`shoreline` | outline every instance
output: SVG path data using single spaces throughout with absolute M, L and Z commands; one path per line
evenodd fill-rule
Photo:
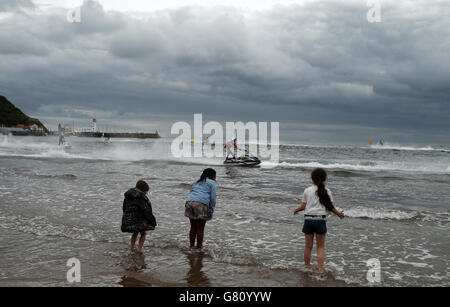
M 41 246 L 46 246 L 52 251 L 48 257 L 39 259 L 39 265 L 33 269 L 25 267 L 21 270 L 22 264 L 17 264 L 16 259 L 8 258 L 8 252 L 4 256 L 4 266 L 15 273 L 4 274 L 0 278 L 0 286 L 12 287 L 19 286 L 37 286 L 48 287 L 59 286 L 156 287 L 304 287 L 344 287 L 361 286 L 354 284 L 350 284 L 334 279 L 332 269 L 322 277 L 313 271 L 302 268 L 292 270 L 272 269 L 255 265 L 239 265 L 215 261 L 205 252 L 193 251 L 188 248 L 184 250 L 169 247 L 159 248 L 151 246 L 151 240 L 144 245 L 144 257 L 129 251 L 126 243 L 115 243 L 81 240 L 66 240 L 62 245 L 60 240 L 57 248 L 51 243 L 59 238 L 52 236 L 43 236 L 22 232 L 2 232 L 3 242 L 18 240 L 24 243 L 25 247 L 32 251 Z M 67 270 L 66 261 L 72 257 L 77 257 L 81 264 L 81 283 L 69 283 L 66 279 Z M 27 264 L 33 263 L 28 257 L 34 257 L 29 255 L 24 258 Z

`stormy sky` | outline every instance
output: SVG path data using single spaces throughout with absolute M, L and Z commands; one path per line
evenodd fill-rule
M 203 113 L 204 121 L 279 121 L 281 140 L 319 141 L 334 140 L 358 142 L 371 138 L 397 141 L 450 142 L 450 1 L 417 0 L 411 1 L 381 1 L 381 22 L 369 23 L 366 16 L 369 9 L 366 0 L 324 1 L 174 1 L 112 1 L 0 0 L 0 92 L 26 113 L 39 118 L 52 129 L 60 122 L 87 127 L 90 117 L 97 117 L 100 127 L 152 131 L 156 129 L 165 136 L 170 136 L 170 126 L 177 121 L 192 121 L 194 113 Z M 81 22 L 67 22 L 67 11 L 81 5 Z

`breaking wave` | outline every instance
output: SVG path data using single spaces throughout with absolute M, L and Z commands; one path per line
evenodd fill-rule
M 418 212 L 409 212 L 398 210 L 387 210 L 372 208 L 365 208 L 359 207 L 361 208 L 355 208 L 344 210 L 345 215 L 349 217 L 356 218 L 380 219 L 403 220 L 409 220 L 414 218 L 419 217 L 420 213 Z
M 398 171 L 415 172 L 438 173 L 450 173 L 450 166 L 443 166 L 435 164 L 429 165 L 421 165 L 417 166 L 409 164 L 399 163 L 394 162 L 382 164 L 369 163 L 365 164 L 332 163 L 308 162 L 291 163 L 287 162 L 273 163 L 275 162 L 264 161 L 262 164 L 263 167 L 271 167 L 294 168 L 316 168 L 337 169 L 359 171 Z
M 396 144 L 385 144 L 383 145 L 375 144 L 368 147 L 371 149 L 384 150 L 405 151 L 433 151 L 446 152 L 450 152 L 450 150 L 442 148 L 435 148 L 431 146 L 420 147 L 410 146 L 404 146 Z

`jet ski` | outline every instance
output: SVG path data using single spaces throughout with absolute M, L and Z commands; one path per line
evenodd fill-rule
M 249 166 L 255 166 L 260 164 L 261 162 L 262 161 L 258 158 L 253 156 L 243 156 L 235 158 L 233 157 L 227 157 L 223 163 L 226 165 L 230 165 Z

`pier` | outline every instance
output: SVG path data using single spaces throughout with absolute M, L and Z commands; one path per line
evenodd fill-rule
M 139 132 L 91 132 L 85 131 L 83 132 L 74 132 L 73 135 L 83 137 L 94 137 L 101 138 L 99 137 L 110 138 L 137 138 L 141 139 L 152 138 L 160 138 L 160 136 L 158 132 L 153 133 Z
M 97 121 L 94 117 L 92 120 L 92 126 L 88 128 L 85 128 L 79 131 L 75 131 L 75 129 L 68 134 L 81 137 L 112 138 L 137 138 L 141 139 L 154 138 L 161 138 L 157 131 L 153 133 L 147 132 L 128 132 L 108 131 L 110 132 L 104 131 L 100 131 L 97 127 Z M 66 128 L 64 128 L 64 134 L 68 132 Z

